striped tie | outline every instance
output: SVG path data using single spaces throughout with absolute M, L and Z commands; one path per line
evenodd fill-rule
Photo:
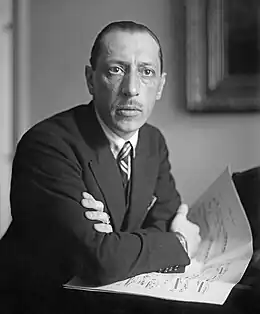
M 123 180 L 124 186 L 126 188 L 128 182 L 129 182 L 131 175 L 131 168 L 132 150 L 132 146 L 130 142 L 128 141 L 127 141 L 122 148 L 119 153 L 117 158 L 119 166 Z

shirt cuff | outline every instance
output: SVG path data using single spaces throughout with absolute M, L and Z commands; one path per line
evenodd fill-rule
M 178 239 L 186 252 L 188 255 L 188 246 L 186 238 L 179 232 L 175 232 L 175 234 Z

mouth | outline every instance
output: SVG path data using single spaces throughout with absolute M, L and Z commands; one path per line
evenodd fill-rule
M 131 108 L 127 107 L 123 107 L 121 108 L 117 108 L 116 113 L 117 115 L 125 117 L 133 117 L 138 116 L 141 112 L 142 111 L 138 108 Z

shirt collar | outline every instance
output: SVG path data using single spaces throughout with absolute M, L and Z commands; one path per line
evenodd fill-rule
M 108 140 L 110 144 L 110 148 L 112 153 L 113 153 L 115 159 L 117 158 L 118 154 L 122 148 L 125 143 L 125 142 L 130 141 L 131 144 L 133 148 L 133 155 L 135 158 L 135 153 L 138 140 L 139 130 L 137 130 L 131 138 L 127 140 L 127 141 L 122 138 L 116 134 L 111 130 L 108 127 L 103 121 L 98 113 L 96 109 L 95 108 L 96 115 L 99 123 Z

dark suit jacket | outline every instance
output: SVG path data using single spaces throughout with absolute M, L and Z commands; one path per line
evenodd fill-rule
M 11 188 L 11 208 L 13 220 L 9 230 L 0 242 L 0 252 L 2 259 L 1 271 L 2 285 L 17 285 L 21 284 L 21 288 L 26 287 L 61 285 L 75 275 L 83 277 L 90 284 L 106 284 L 145 272 L 157 271 L 158 269 L 174 265 L 187 265 L 190 260 L 173 233 L 167 232 L 168 225 L 180 204 L 180 197 L 175 188 L 175 183 L 170 171 L 167 148 L 163 136 L 155 127 L 147 124 L 140 129 L 139 139 L 133 164 L 133 179 L 129 213 L 126 212 L 122 182 L 119 170 L 106 138 L 96 119 L 93 104 L 89 105 L 81 105 L 56 115 L 36 125 L 25 134 L 18 145 L 13 165 Z M 80 203 L 83 191 L 87 191 L 105 204 L 105 209 L 110 215 L 114 233 L 108 234 L 96 232 L 93 227 L 94 222 L 86 219 L 84 215 L 85 210 Z M 147 212 L 148 207 L 154 195 L 158 198 L 153 207 Z

